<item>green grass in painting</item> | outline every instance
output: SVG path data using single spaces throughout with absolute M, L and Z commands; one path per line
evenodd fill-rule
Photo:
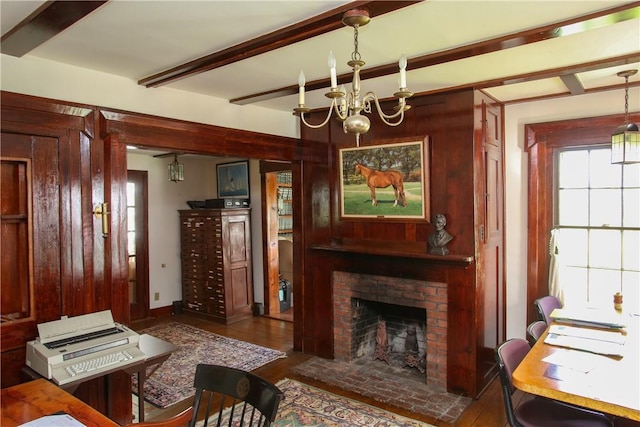
M 344 212 L 347 215 L 369 215 L 390 217 L 397 216 L 409 216 L 422 217 L 422 192 L 420 182 L 405 182 L 405 193 L 407 200 L 407 207 L 405 208 L 400 205 L 394 208 L 394 192 L 392 187 L 381 189 L 376 189 L 377 206 L 372 206 L 370 191 L 366 184 L 349 185 L 343 186 Z

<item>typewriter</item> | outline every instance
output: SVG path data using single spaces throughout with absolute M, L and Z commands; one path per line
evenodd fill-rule
M 52 380 L 60 386 L 95 376 L 105 372 L 139 363 L 145 359 L 145 355 L 139 348 L 139 335 L 123 325 L 114 322 L 110 309 L 80 316 L 68 317 L 64 316 L 59 320 L 38 324 L 39 337 L 27 343 L 26 350 L 26 365 L 44 377 Z

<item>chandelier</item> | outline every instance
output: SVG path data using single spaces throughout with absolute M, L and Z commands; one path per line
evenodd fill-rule
M 621 71 L 617 75 L 625 78 L 625 122 L 615 130 L 611 137 L 611 163 L 621 164 L 640 163 L 640 132 L 637 125 L 628 121 L 628 78 L 636 74 L 638 70 L 632 69 L 633 70 Z
M 321 123 L 313 125 L 307 122 L 305 114 L 312 110 L 305 106 L 305 76 L 301 69 L 299 76 L 299 92 L 298 107 L 294 109 L 294 114 L 299 115 L 302 121 L 306 126 L 316 129 L 326 125 L 334 112 L 337 117 L 343 124 L 343 129 L 345 133 L 355 134 L 357 146 L 361 134 L 365 134 L 370 129 L 370 119 L 361 113 L 371 113 L 373 101 L 382 121 L 389 126 L 397 126 L 404 120 L 404 112 L 410 108 L 405 99 L 414 95 L 406 88 L 406 71 L 407 61 L 406 56 L 402 53 L 399 63 L 399 90 L 393 94 L 398 100 L 398 105 L 394 107 L 395 112 L 387 115 L 382 109 L 375 93 L 368 92 L 361 96 L 360 71 L 365 63 L 361 58 L 358 48 L 358 28 L 370 22 L 368 9 L 355 9 L 346 12 L 343 16 L 342 23 L 354 29 L 354 50 L 351 55 L 351 59 L 347 64 L 352 68 L 353 74 L 351 85 L 351 90 L 347 92 L 343 84 L 338 88 L 336 73 L 336 60 L 331 50 L 329 54 L 328 63 L 330 69 L 331 83 L 330 91 L 325 94 L 331 101 L 326 119 Z

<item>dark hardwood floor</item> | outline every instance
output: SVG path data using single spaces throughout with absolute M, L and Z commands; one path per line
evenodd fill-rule
M 355 393 L 344 390 L 316 381 L 298 376 L 290 372 L 290 368 L 306 360 L 312 356 L 293 351 L 293 323 L 285 321 L 266 317 L 256 317 L 230 325 L 223 325 L 189 314 L 182 314 L 175 316 L 143 320 L 132 323 L 132 328 L 138 331 L 157 324 L 174 321 L 191 325 L 221 335 L 253 343 L 259 345 L 287 352 L 287 357 L 270 363 L 266 366 L 258 369 L 254 372 L 274 383 L 286 377 L 300 380 L 306 383 L 346 397 L 364 402 L 396 413 L 429 423 L 439 427 L 452 427 L 451 424 L 433 419 L 372 400 Z M 472 402 L 455 424 L 456 427 L 507 427 L 499 381 L 495 379 L 479 399 Z M 176 414 L 189 405 L 191 401 L 185 401 L 164 410 L 154 412 L 155 420 Z M 518 392 L 513 396 L 516 401 L 522 398 L 522 394 Z

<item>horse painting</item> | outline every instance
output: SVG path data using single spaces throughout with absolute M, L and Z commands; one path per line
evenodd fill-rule
M 404 191 L 403 176 L 399 171 L 394 170 L 382 171 L 369 168 L 357 162 L 355 169 L 356 175 L 361 174 L 365 179 L 371 193 L 372 205 L 376 207 L 378 203 L 376 197 L 376 188 L 386 188 L 393 185 L 394 193 L 394 207 L 398 205 L 399 200 L 405 208 L 407 203 Z

